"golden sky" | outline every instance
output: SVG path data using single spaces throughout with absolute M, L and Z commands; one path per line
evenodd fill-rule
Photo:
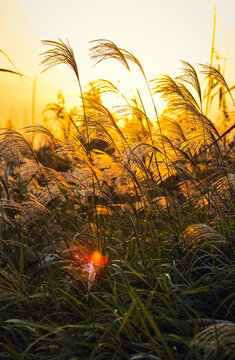
M 102 38 L 111 40 L 121 47 L 132 51 L 145 69 L 148 79 L 152 79 L 163 73 L 167 73 L 172 76 L 178 75 L 178 70 L 181 66 L 180 60 L 186 60 L 195 66 L 199 63 L 209 62 L 212 38 L 213 20 L 213 8 L 215 2 L 217 15 L 216 26 L 216 47 L 222 56 L 228 57 L 226 68 L 228 82 L 231 87 L 235 82 L 235 71 L 233 66 L 235 58 L 235 0 L 229 0 L 117 0 L 39 0 L 0 0 L 0 47 L 13 61 L 18 71 L 26 75 L 24 80 L 13 75 L 0 73 L 0 104 L 1 108 L 0 119 L 0 126 L 4 126 L 6 121 L 9 117 L 20 127 L 31 122 L 33 78 L 37 74 L 36 95 L 36 123 L 40 122 L 42 118 L 42 111 L 47 103 L 56 101 L 57 91 L 62 89 L 69 107 L 77 103 L 79 92 L 75 77 L 70 69 L 60 66 L 42 74 L 39 65 L 40 60 L 39 53 L 45 50 L 39 41 L 43 39 L 56 40 L 60 38 L 64 40 L 68 39 L 74 50 L 77 59 L 81 81 L 84 87 L 91 80 L 102 78 L 112 81 L 132 96 L 136 85 L 143 86 L 139 77 L 131 77 L 121 65 L 111 61 L 102 63 L 94 67 L 89 57 L 89 41 Z M 12 68 L 9 62 L 0 54 L 1 68 Z

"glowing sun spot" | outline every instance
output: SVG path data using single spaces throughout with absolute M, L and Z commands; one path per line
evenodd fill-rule
M 91 262 L 95 265 L 103 266 L 107 265 L 108 260 L 107 257 L 103 256 L 99 251 L 94 251 L 90 256 L 89 254 L 87 259 L 90 263 Z

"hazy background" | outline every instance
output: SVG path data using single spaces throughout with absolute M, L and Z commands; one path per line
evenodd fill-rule
M 68 107 L 78 104 L 79 91 L 75 77 L 70 69 L 64 66 L 60 66 L 42 74 L 39 66 L 40 60 L 39 53 L 47 49 L 40 44 L 42 39 L 56 40 L 60 38 L 64 40 L 68 39 L 74 50 L 77 59 L 81 81 L 84 87 L 89 81 L 99 78 L 105 78 L 115 83 L 131 97 L 133 93 L 129 90 L 137 86 L 141 88 L 142 84 L 138 76 L 130 76 L 121 65 L 112 61 L 105 62 L 94 67 L 89 57 L 89 41 L 102 38 L 111 40 L 121 47 L 131 50 L 140 61 L 146 72 L 148 79 L 152 79 L 164 73 L 174 76 L 178 74 L 178 70 L 181 66 L 180 60 L 186 60 L 195 66 L 199 63 L 209 62 L 212 39 L 214 8 L 215 2 L 217 15 L 216 28 L 216 48 L 222 56 L 227 57 L 226 68 L 226 76 L 230 86 L 235 85 L 235 70 L 233 65 L 235 58 L 235 0 L 229 0 L 164 0 L 118 0 L 91 0 L 87 2 L 80 0 L 0 0 L 0 47 L 13 61 L 18 71 L 26 75 L 24 79 L 5 73 L 0 73 L 0 126 L 4 126 L 9 117 L 17 127 L 32 123 L 32 98 L 33 78 L 37 75 L 36 90 L 36 113 L 35 119 L 38 124 L 42 118 L 42 111 L 48 102 L 55 102 L 58 90 L 62 90 L 65 96 Z M 0 67 L 13 69 L 10 63 L 0 53 Z M 158 103 L 160 111 L 162 105 Z

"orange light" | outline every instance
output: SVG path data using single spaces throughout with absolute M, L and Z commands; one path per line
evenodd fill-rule
M 91 255 L 88 255 L 87 260 L 91 262 L 95 265 L 103 266 L 107 265 L 108 261 L 108 258 L 104 256 L 98 251 L 94 251 Z

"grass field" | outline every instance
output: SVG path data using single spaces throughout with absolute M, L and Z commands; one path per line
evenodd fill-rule
M 38 125 L 19 131 L 12 129 L 2 130 L 0 137 L 0 312 L 0 359 L 45 359 L 49 360 L 126 359 L 134 360 L 145 359 L 235 359 L 235 324 L 234 247 L 235 231 L 234 208 L 235 204 L 234 141 L 232 137 L 234 127 L 232 91 L 216 65 L 201 65 L 199 69 L 205 78 L 203 91 L 198 73 L 188 62 L 182 62 L 182 74 L 174 79 L 166 75 L 149 82 L 141 65 L 134 55 L 105 39 L 92 42 L 91 59 L 98 63 L 105 60 L 118 61 L 125 71 L 140 71 L 146 83 L 146 88 L 155 110 L 155 119 L 148 118 L 139 90 L 136 98 L 129 102 L 109 80 L 97 80 L 85 94 L 80 81 L 78 68 L 73 51 L 68 43 L 44 41 L 46 48 L 42 63 L 45 70 L 59 64 L 68 65 L 76 76 L 82 100 L 81 109 L 67 112 L 62 93 L 56 103 L 48 105 L 47 109 L 53 116 L 53 122 L 44 126 Z M 118 94 L 123 98 L 123 105 L 111 110 L 103 105 L 101 96 L 107 92 Z M 215 103 L 222 118 L 221 129 L 208 116 L 210 108 Z M 155 94 L 159 94 L 166 102 L 166 110 L 159 116 L 155 103 Z M 41 146 L 35 146 L 41 139 Z

